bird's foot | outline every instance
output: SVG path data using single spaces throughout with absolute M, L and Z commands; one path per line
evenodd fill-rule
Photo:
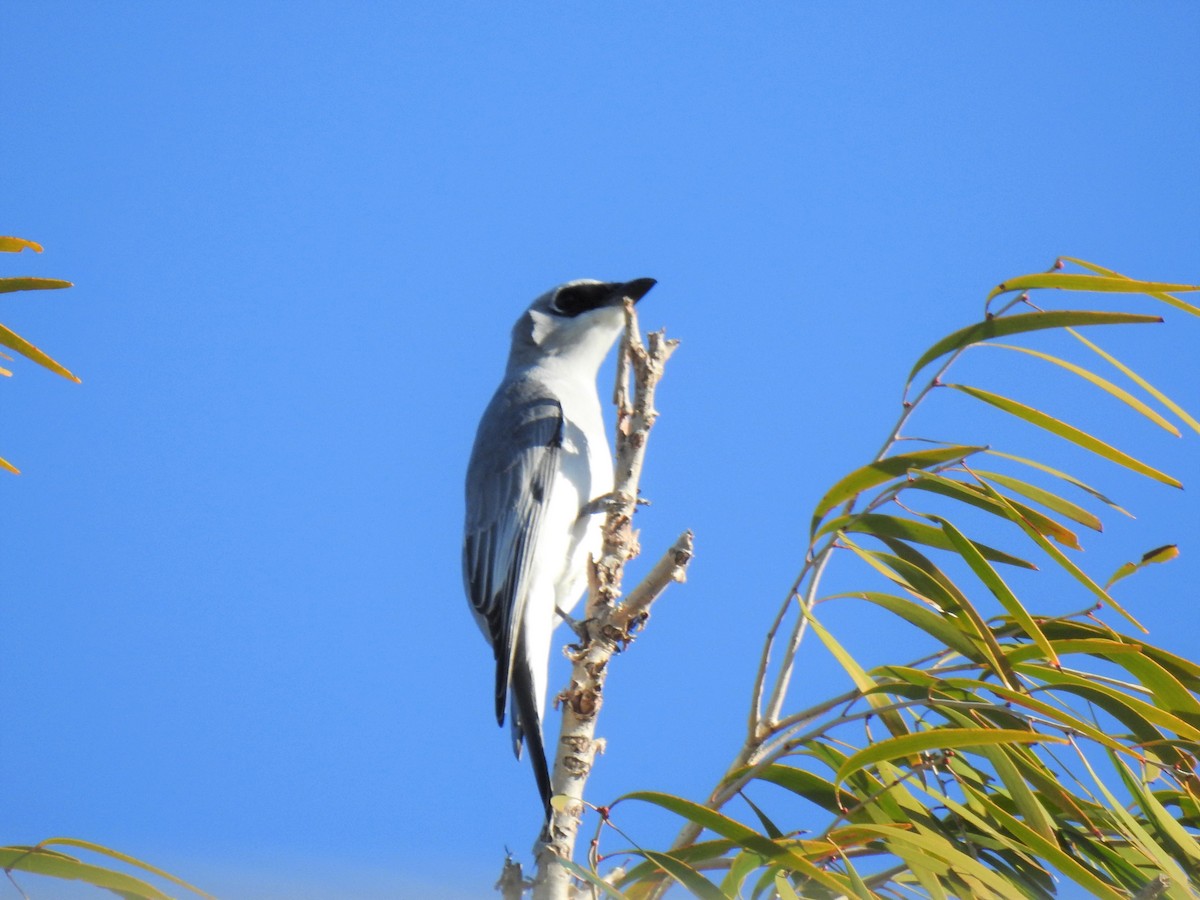
M 575 619 L 565 612 L 560 608 L 556 607 L 556 611 L 558 615 L 575 633 L 580 640 L 585 641 L 589 638 L 588 626 L 592 619 Z

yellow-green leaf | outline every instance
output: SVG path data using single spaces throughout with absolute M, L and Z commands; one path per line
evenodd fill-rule
M 667 853 L 643 849 L 634 852 L 645 857 L 649 861 L 658 866 L 683 886 L 694 896 L 703 900 L 734 900 L 731 896 L 725 893 L 686 863 Z
M 53 372 L 77 383 L 82 382 L 79 378 L 39 349 L 3 325 L 0 325 L 0 344 L 4 345 L 48 369 Z
M 167 895 L 152 885 L 130 875 L 81 861 L 67 855 L 37 847 L 0 847 L 0 868 L 19 871 L 67 880 L 76 880 L 117 893 L 128 900 L 172 900 Z
M 9 278 L 0 278 L 0 293 L 34 290 L 57 289 L 72 287 L 72 282 L 55 279 L 32 277 L 11 277 Z
M 1047 473 L 1084 491 L 1107 505 L 1116 511 L 1132 519 L 1133 515 L 1098 490 L 1073 476 L 1035 460 L 991 449 L 986 453 L 1016 462 Z
M 1023 730 L 991 728 L 939 728 L 881 740 L 854 753 L 841 765 L 835 775 L 834 782 L 839 784 L 858 771 L 883 761 L 912 756 L 930 751 L 960 749 L 1010 743 L 1067 743 L 1066 739 Z
M 1163 563 L 1173 560 L 1179 556 L 1178 545 L 1170 544 L 1147 551 L 1138 562 L 1128 562 L 1119 567 L 1105 584 L 1105 589 L 1110 588 L 1113 584 L 1150 564 Z
M 977 486 L 939 475 L 925 472 L 916 474 L 910 487 L 919 490 L 925 490 L 954 498 L 1007 520 L 1010 518 L 1008 510 L 992 500 Z M 1077 535 L 1057 521 L 1008 497 L 1010 503 L 1032 527 L 1063 545 L 1076 550 L 1081 550 Z
M 1102 531 L 1103 527 L 1100 519 L 1089 511 L 1047 490 L 1004 474 L 975 469 L 978 475 L 995 484 L 999 484 L 1072 520 L 1096 531 Z
M 1069 854 L 1064 852 L 1053 834 L 1047 835 L 1011 815 L 989 795 L 964 785 L 964 791 L 995 820 L 1019 841 L 1020 845 L 1027 847 L 1074 881 L 1099 900 L 1122 900 L 1126 896 L 1101 880 Z
M 96 843 L 73 838 L 58 837 L 45 840 L 39 843 L 39 847 L 60 846 L 67 846 L 82 849 L 112 858 L 125 864 L 139 868 L 209 900 L 216 900 L 212 896 L 176 876 L 132 856 Z
M 1068 333 L 1104 359 L 1141 387 L 1181 419 L 1195 432 L 1200 433 L 1200 423 L 1185 410 L 1141 376 L 1123 363 L 1075 330 L 1068 328 Z
M 1080 366 L 1058 357 L 1028 348 L 1005 344 L 992 344 L 986 346 L 1023 353 L 1052 363 L 1088 381 L 1149 419 L 1160 427 L 1178 437 L 1180 433 L 1174 425 L 1142 401 L 1112 382 Z
M 1161 317 L 1134 314 L 1093 311 L 1048 311 L 993 317 L 959 330 L 938 341 L 921 356 L 910 372 L 906 384 L 906 389 L 923 368 L 931 362 L 949 353 L 988 339 L 1033 331 L 1071 326 L 1161 323 Z
M 21 238 L 10 236 L 0 236 L 0 252 L 20 252 L 25 249 L 31 249 L 40 254 L 43 249 L 41 245 L 33 241 Z
M 5 459 L 0 458 L 0 467 L 14 474 L 20 474 L 20 470 Z
M 984 481 L 980 481 L 980 485 L 988 495 L 999 502 L 1009 513 L 1011 519 L 1020 527 L 1053 559 L 1078 581 L 1099 598 L 1101 602 L 1110 606 L 1145 634 L 1148 630 L 1110 596 L 1108 592 L 1103 588 L 1052 544 L 1026 520 L 1010 501 Z
M 871 463 L 852 472 L 837 482 L 820 500 L 814 513 L 811 529 L 815 531 L 822 517 L 835 506 L 854 497 L 863 491 L 905 474 L 910 469 L 925 469 L 948 462 L 959 460 L 983 451 L 985 447 L 952 445 L 888 457 Z
M 1169 294 L 1152 291 L 1146 293 L 1152 297 L 1193 315 L 1200 316 L 1200 308 L 1179 299 Z M 1061 257 L 1063 261 L 1070 262 L 1101 275 L 1129 280 L 1134 280 L 1113 270 L 1073 257 Z
M 866 513 L 837 517 L 824 524 L 817 533 L 817 537 L 840 530 L 852 533 L 883 535 L 948 550 L 954 549 L 940 529 L 917 521 L 881 514 Z M 972 542 L 973 546 L 988 560 L 1027 569 L 1037 569 L 1034 565 L 1025 560 L 984 544 Z
M 981 389 L 959 384 L 948 384 L 947 386 L 987 403 L 1076 444 L 1116 463 L 1160 482 L 1181 489 L 1182 483 L 1170 476 L 1149 466 L 1077 428 L 1052 417 L 1041 411 L 1011 399 Z
M 812 614 L 811 611 L 801 606 L 801 611 L 818 637 L 843 668 L 870 705 L 878 711 L 889 732 L 895 736 L 906 735 L 909 730 L 898 712 L 892 709 L 893 701 L 883 694 L 871 692 L 878 684 Z
M 1025 634 L 1034 641 L 1052 663 L 1057 665 L 1057 656 L 1052 646 L 1035 621 L 1008 586 L 972 543 L 948 521 L 934 517 L 951 543 L 971 569 L 997 599 Z
M 1188 292 L 1200 290 L 1200 286 L 1185 284 L 1140 281 L 1132 279 L 1070 273 L 1052 272 L 1027 275 L 1009 279 L 993 289 L 987 296 L 988 301 L 1003 293 L 1039 289 L 1061 289 L 1079 291 L 1153 294 L 1175 291 Z

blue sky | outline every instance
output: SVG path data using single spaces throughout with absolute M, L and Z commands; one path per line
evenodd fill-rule
M 640 526 L 649 555 L 691 526 L 699 549 L 689 582 L 662 601 L 646 636 L 614 666 L 601 731 L 610 743 L 590 787 L 597 803 L 641 787 L 702 796 L 735 751 L 762 631 L 799 565 L 809 510 L 826 487 L 882 443 L 910 362 L 939 336 L 978 317 L 988 287 L 1068 253 L 1151 279 L 1200 281 L 1200 71 L 1195 64 L 1200 8 L 1190 4 L 728 4 L 42 3 L 8 12 L 3 30 L 5 232 L 41 241 L 45 254 L 0 257 L 5 272 L 72 279 L 71 291 L 6 297 L 1 319 L 83 377 L 76 386 L 22 361 L 1 389 L 0 452 L 25 473 L 0 480 L 6 514 L 0 680 L 6 693 L 4 842 L 31 842 L 60 833 L 95 840 L 160 864 L 223 897 L 482 896 L 509 848 L 526 856 L 538 816 L 532 778 L 491 718 L 491 658 L 463 601 L 460 579 L 461 482 L 477 419 L 501 373 L 510 324 L 532 296 L 567 278 L 658 278 L 642 320 L 684 340 L 666 375 L 643 490 L 653 501 Z M 1193 617 L 1198 513 L 1194 493 L 1157 488 L 1064 452 L 1082 477 L 1108 485 L 1140 516 L 1088 544 L 1100 572 L 1168 540 L 1182 543 L 1182 558 L 1139 577 L 1125 595 L 1166 647 L 1200 657 Z M 1111 345 L 1193 410 L 1200 408 L 1195 322 L 1172 315 L 1167 326 L 1114 337 Z M 1192 487 L 1200 476 L 1196 437 L 1173 442 L 1084 404 L 1076 420 L 1122 439 Z M 799 689 L 816 698 L 843 685 L 813 647 Z M 843 623 L 849 643 L 871 661 L 896 650 L 896 638 Z M 674 824 L 632 810 L 623 824 L 642 842 L 664 841 Z M 993 386 L 1039 387 L 1029 374 L 999 372 Z M 968 407 L 947 406 L 940 423 L 957 426 Z M 24 879 L 34 896 L 57 897 L 58 888 Z

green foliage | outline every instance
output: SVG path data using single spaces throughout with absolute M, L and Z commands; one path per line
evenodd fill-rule
M 1196 316 L 1200 309 L 1169 293 L 1199 290 L 1196 286 L 1135 281 L 1091 262 L 1068 260 L 1091 274 L 1052 272 L 1011 278 L 988 294 L 984 319 L 935 343 L 913 366 L 899 420 L 877 456 L 839 481 L 817 502 L 803 568 L 769 632 L 756 680 L 747 738 L 724 777 L 704 804 L 652 792 L 630 793 L 604 812 L 603 824 L 618 818 L 621 803 L 649 803 L 679 816 L 684 830 L 668 850 L 602 848 L 605 855 L 642 860 L 625 871 L 609 872 L 599 893 L 636 899 L 660 896 L 673 882 L 705 897 L 807 897 L 1050 898 L 1066 883 L 1097 897 L 1161 896 L 1183 900 L 1200 891 L 1200 776 L 1200 666 L 1145 641 L 1141 625 L 1109 592 L 1116 582 L 1178 555 L 1174 545 L 1156 548 L 1108 576 L 1088 571 L 1078 560 L 1078 527 L 1099 531 L 1103 515 L 1128 513 L 1094 488 L 1044 462 L 948 436 L 919 449 L 903 433 L 917 409 L 952 393 L 1008 414 L 1075 448 L 1157 482 L 1178 487 L 1178 480 L 1040 407 L 1053 390 L 1048 383 L 1028 402 L 943 377 L 971 349 L 983 347 L 1069 373 L 1123 410 L 1179 435 L 1172 417 L 1200 432 L 1197 422 L 1153 385 L 1077 331 L 1160 322 L 1158 316 L 1081 310 L 1044 311 L 1033 304 L 1029 291 L 1092 291 L 1142 294 Z M 935 649 L 918 659 L 866 668 L 823 623 L 823 603 L 855 603 L 890 616 L 896 633 L 915 627 Z M 808 709 L 788 709 L 790 678 L 804 637 L 813 633 L 848 676 L 852 690 Z M 1102 374 L 1039 350 L 994 341 L 1036 333 L 1076 343 L 1113 371 Z M 993 547 L 972 539 L 969 526 L 985 514 L 1008 524 L 1012 546 Z M 1086 607 L 1073 615 L 1050 615 L 1030 608 L 1030 596 L 1047 594 L 1060 603 L 1072 584 Z M 987 305 L 1008 292 L 1024 292 L 993 313 Z M 825 594 L 821 585 L 833 571 L 843 590 Z M 1112 626 L 1097 615 L 1103 608 L 1125 619 Z M 914 379 L 932 366 L 936 370 L 914 394 Z M 744 799 L 750 825 L 729 809 Z M 597 886 L 602 874 L 593 864 L 584 879 Z
M 67 847 L 88 851 L 150 874 L 204 897 L 208 895 L 178 878 L 130 856 L 94 843 L 70 838 L 52 838 L 31 846 L 0 846 L 0 866 L 11 879 L 13 872 L 23 872 L 66 880 L 74 880 L 105 889 L 127 900 L 170 900 L 169 895 L 142 879 L 118 870 L 87 862 L 54 848 Z M 81 380 L 40 350 L 4 326 L 0 324 L 0 343 L 52 371 L 77 383 Z M 17 278 L 0 278 L 0 294 L 18 291 L 65 288 L 72 286 L 70 282 L 44 278 L 21 277 Z M 26 249 L 42 252 L 42 247 L 35 242 L 16 237 L 0 236 L 0 252 L 19 252 Z M 1 458 L 0 466 L 16 474 L 20 471 Z M 11 376 L 11 371 L 0 367 L 0 374 Z
M 45 353 L 5 326 L 0 323 L 0 344 L 60 375 L 77 383 L 80 379 Z M 54 279 L 29 277 L 0 278 L 0 294 L 22 291 L 56 289 L 71 287 L 71 282 Z M 0 236 L 0 252 L 20 252 L 26 248 L 41 253 L 43 248 L 35 242 L 10 236 Z M 0 458 L 0 467 L 15 474 L 19 474 L 19 470 L 5 459 Z M 10 377 L 13 373 L 8 369 L 0 366 L 0 375 Z M 12 359 L 0 351 L 0 357 L 10 361 Z

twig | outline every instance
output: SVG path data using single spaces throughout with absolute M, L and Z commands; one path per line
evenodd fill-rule
M 592 561 L 584 626 L 586 637 L 568 652 L 573 664 L 570 682 L 557 699 L 562 709 L 562 724 L 552 773 L 553 815 L 534 847 L 539 872 L 534 883 L 534 900 L 568 900 L 572 877 L 560 861 L 572 858 L 584 807 L 583 792 L 597 754 L 604 743 L 595 737 L 596 719 L 603 702 L 603 688 L 611 656 L 633 640 L 634 633 L 649 615 L 650 608 L 671 582 L 682 582 L 693 553 L 692 532 L 686 531 L 621 603 L 621 586 L 625 564 L 641 552 L 632 525 L 648 436 L 658 414 L 654 407 L 654 393 L 666 362 L 678 344 L 660 332 L 650 334 L 643 345 L 632 303 L 625 301 L 626 326 L 614 395 L 617 406 L 616 464 L 613 491 L 609 499 L 600 558 Z M 634 394 L 629 395 L 631 369 Z

